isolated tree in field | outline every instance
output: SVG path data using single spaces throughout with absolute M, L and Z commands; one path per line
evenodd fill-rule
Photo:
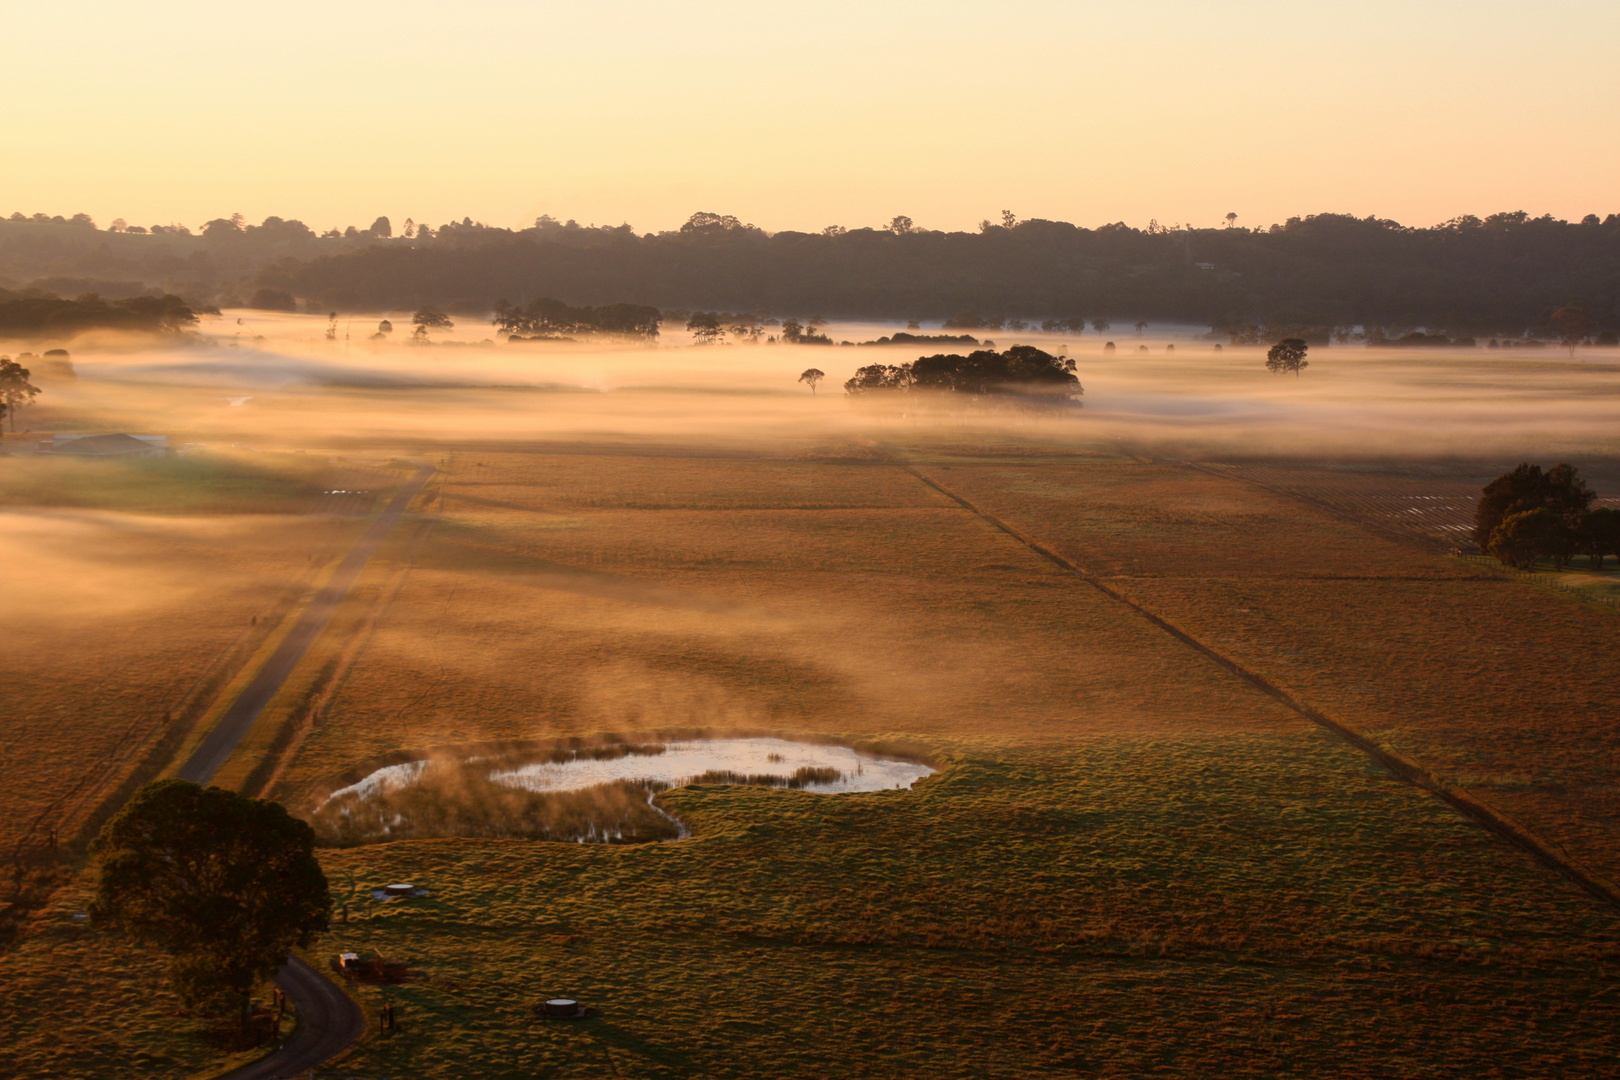
M 313 934 L 326 930 L 332 905 L 327 882 L 313 854 L 315 835 L 308 824 L 291 816 L 280 804 L 172 778 L 147 784 L 102 830 L 90 849 L 99 862 L 99 880 L 90 912 L 93 920 L 162 947 L 170 956 L 170 981 L 188 1008 L 219 1016 L 238 1009 L 246 1025 L 252 987 L 279 970 L 293 946 L 307 946 Z
M 1593 317 L 1582 308 L 1572 305 L 1567 305 L 1556 310 L 1549 319 L 1549 323 L 1573 358 L 1576 346 L 1580 345 L 1591 334 L 1595 324 Z
M 799 378 L 798 382 L 805 383 L 812 389 L 813 395 L 816 391 L 817 384 L 825 377 L 825 373 L 815 368 L 811 368 L 804 371 Z
M 430 330 L 453 328 L 453 323 L 447 315 L 431 307 L 423 307 L 413 315 L 412 322 L 414 327 L 413 338 L 420 342 L 426 342 Z
M 1148 323 L 1144 320 L 1138 320 L 1135 324 L 1135 332 L 1140 336 L 1148 326 Z
M 1308 350 L 1307 342 L 1299 338 L 1284 338 L 1269 349 L 1265 366 L 1272 372 L 1283 373 L 1291 372 L 1297 376 L 1304 367 L 1308 366 L 1308 362 L 1305 358 Z
M 1093 329 L 1099 336 L 1111 328 L 1111 323 L 1109 319 L 1105 317 L 1096 317 L 1091 320 L 1090 324 Z
M 390 320 L 384 319 L 379 322 L 377 332 L 382 335 L 386 335 L 391 334 L 394 328 Z
M 31 403 L 41 390 L 30 382 L 31 371 L 18 362 L 7 357 L 0 357 L 0 421 L 9 417 L 11 431 L 15 433 L 17 413 L 21 406 Z

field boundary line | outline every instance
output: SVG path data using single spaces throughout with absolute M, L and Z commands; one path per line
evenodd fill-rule
M 896 465 L 921 482 L 1117 602 L 1261 692 L 1355 748 L 1398 777 L 1425 790 L 1488 831 L 1510 842 L 1550 869 L 1562 874 L 1591 896 L 1620 908 L 1620 888 L 1553 851 L 1550 845 L 1521 824 L 1469 794 L 1441 785 L 1427 769 L 1296 698 L 1283 688 L 1113 588 L 1093 574 L 917 470 L 906 461 L 890 453 Z

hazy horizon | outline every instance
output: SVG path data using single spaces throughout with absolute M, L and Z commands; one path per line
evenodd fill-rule
M 1620 126 L 1620 84 L 1603 50 L 1620 26 L 1620 9 L 1580 0 L 1545 5 L 1336 3 L 1303 7 L 1258 0 L 1213 8 L 1178 0 L 1123 7 L 1024 0 L 987 12 L 978 5 L 799 3 L 764 10 L 721 0 L 670 10 L 638 1 L 579 8 L 485 0 L 462 8 L 450 34 L 427 5 L 285 5 L 276 16 L 176 0 L 126 11 L 92 3 L 12 10 L 13 32 L 31 46 L 13 61 L 12 77 L 37 93 L 11 120 L 7 209 L 160 224 L 229 215 L 296 217 L 324 229 L 389 217 L 522 224 L 540 216 L 668 230 L 701 208 L 782 230 L 878 224 L 903 213 L 927 228 L 969 229 L 1007 208 L 1023 218 L 1213 226 L 1233 211 L 1249 227 L 1325 210 L 1423 223 L 1517 209 L 1571 219 L 1607 211 L 1620 145 L 1601 135 Z M 153 125 L 178 126 L 175 138 L 151 138 Z

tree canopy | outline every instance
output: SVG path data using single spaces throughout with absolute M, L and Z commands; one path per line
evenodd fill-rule
M 170 980 L 189 1008 L 216 1013 L 242 1006 L 254 985 L 278 970 L 292 947 L 305 945 L 327 927 L 332 903 L 325 878 L 313 854 L 314 834 L 309 825 L 289 815 L 280 804 L 172 778 L 146 785 L 106 824 L 91 848 L 101 867 L 91 917 L 162 947 L 170 956 Z
M 109 301 L 92 292 L 71 300 L 48 296 L 31 296 L 0 290 L 0 336 L 31 337 L 69 335 L 92 329 L 114 329 L 158 333 L 178 333 L 197 323 L 196 315 L 179 296 L 138 296 Z
M 1012 394 L 1067 399 L 1077 398 L 1083 394 L 1072 359 L 1058 357 L 1032 346 L 1018 345 L 1001 352 L 978 350 L 965 356 L 957 354 L 938 354 L 900 365 L 870 365 L 860 368 L 845 384 L 846 393 L 854 396 L 887 391 L 911 391 L 944 393 L 975 397 Z
M 384 237 L 381 225 L 317 234 L 300 222 L 271 217 L 258 226 L 215 218 L 204 234 L 173 226 L 95 228 L 91 222 L 19 214 L 0 222 L 0 276 L 23 283 L 71 273 L 80 279 L 117 279 L 218 303 L 266 287 L 318 305 L 318 310 L 411 310 L 424 305 L 482 314 L 500 297 L 543 295 L 577 307 L 629 301 L 668 309 L 831 313 L 841 317 L 942 318 L 975 311 L 981 320 L 1028 318 L 1060 321 L 1114 319 L 1199 322 L 1221 328 L 1259 326 L 1267 343 L 1288 335 L 1318 342 L 1338 328 L 1360 325 L 1392 342 L 1422 330 L 1424 343 L 1476 336 L 1563 338 L 1566 331 L 1584 341 L 1620 331 L 1620 214 L 1569 221 L 1512 212 L 1415 228 L 1385 219 L 1321 213 L 1255 229 L 1232 226 L 1139 229 L 1116 223 L 1087 228 L 1060 221 L 1006 217 L 975 232 L 942 232 L 919 224 L 768 233 L 731 215 L 703 212 L 678 229 L 639 234 L 627 225 L 594 227 L 542 217 L 529 228 L 497 228 L 465 219 Z M 1566 308 L 1591 319 L 1553 326 L 1553 315 Z
M 1297 377 L 1302 369 L 1309 364 L 1305 358 L 1308 348 L 1306 341 L 1296 337 L 1283 338 L 1268 350 L 1266 365 L 1269 371 L 1282 373 L 1294 373 Z
M 18 361 L 0 355 L 0 421 L 10 418 L 11 431 L 15 431 L 16 417 L 20 407 L 31 402 L 41 391 L 29 381 L 32 373 Z
M 556 299 L 540 297 L 521 307 L 503 298 L 495 302 L 493 322 L 503 333 L 543 338 L 579 334 L 594 334 L 651 339 L 657 337 L 662 316 L 658 309 L 642 305 L 619 303 L 596 306 L 572 306 Z
M 1474 540 L 1481 550 L 1497 556 L 1503 562 L 1526 569 L 1540 559 L 1552 556 L 1561 567 L 1581 548 L 1583 534 L 1594 543 L 1602 543 L 1607 517 L 1600 518 L 1597 526 L 1588 524 L 1594 502 L 1596 495 L 1573 466 L 1563 463 L 1544 471 L 1537 465 L 1522 463 L 1513 470 L 1487 483 L 1476 505 Z

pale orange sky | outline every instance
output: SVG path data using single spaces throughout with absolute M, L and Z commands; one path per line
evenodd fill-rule
M 1004 209 L 1092 226 L 1113 220 L 1216 225 L 1228 210 L 1249 226 L 1322 210 L 1377 215 L 1416 224 L 1516 208 L 1565 217 L 1620 212 L 1620 69 L 1610 54 L 1620 35 L 1620 4 L 1595 0 L 1342 2 L 1140 0 L 1136 3 L 830 0 L 557 3 L 469 0 L 458 5 L 294 0 L 271 6 L 163 0 L 137 5 L 82 0 L 46 5 L 4 1 L 10 49 L 0 212 L 86 213 L 148 225 L 229 215 L 298 217 L 318 229 L 390 218 L 524 225 L 543 212 L 588 223 L 670 229 L 698 209 L 735 214 L 769 229 L 877 225 L 902 212 L 928 228 L 969 228 Z

